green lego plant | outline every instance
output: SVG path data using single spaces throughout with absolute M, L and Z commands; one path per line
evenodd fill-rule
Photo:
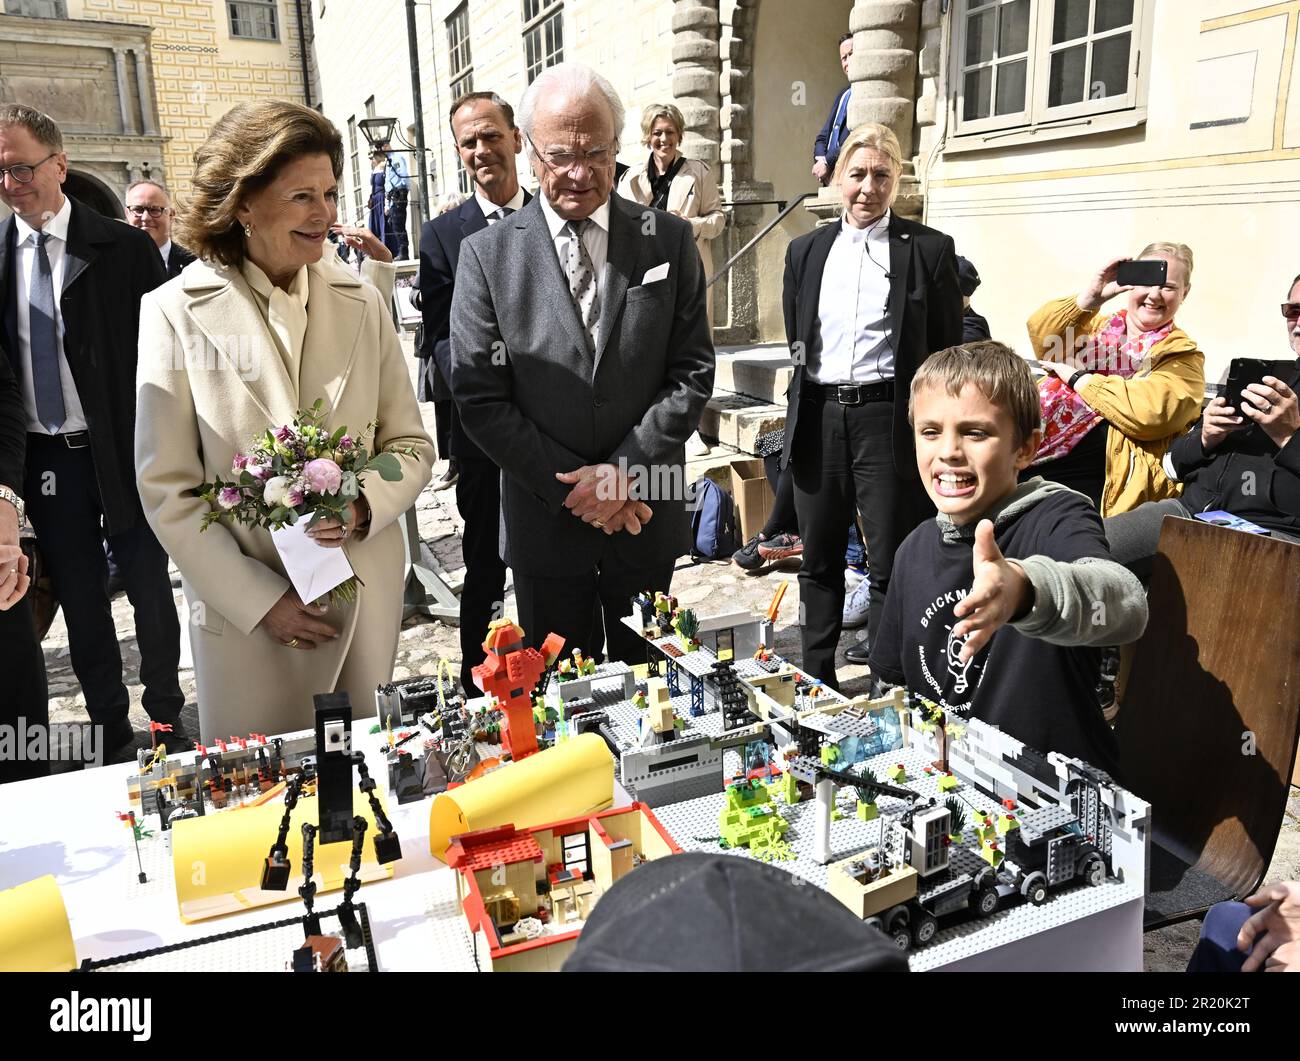
M 964 831 L 966 820 L 966 808 L 962 801 L 955 797 L 948 797 L 943 803 L 950 813 L 950 835 L 959 838 Z

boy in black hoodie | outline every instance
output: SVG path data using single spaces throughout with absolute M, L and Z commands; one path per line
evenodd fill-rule
M 1099 647 L 1136 641 L 1146 626 L 1147 604 L 1139 580 L 1111 558 L 1100 517 L 1084 495 L 1036 477 L 1018 485 L 1017 476 L 1031 461 L 1041 440 L 1039 397 L 1027 364 L 1009 348 L 997 342 L 978 342 L 941 351 L 928 359 L 914 377 L 909 408 L 921 478 L 939 514 L 916 529 L 899 548 L 881 627 L 870 656 L 873 675 L 937 703 L 949 716 L 979 718 L 1042 752 L 1059 751 L 1116 774 L 1118 748 L 1095 695 L 1100 666 Z

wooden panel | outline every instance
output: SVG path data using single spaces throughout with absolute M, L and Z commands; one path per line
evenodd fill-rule
M 1118 728 L 1125 785 L 1152 803 L 1155 839 L 1239 895 L 1256 886 L 1271 859 L 1283 816 L 1295 759 L 1300 708 L 1300 546 L 1188 520 L 1165 519 L 1149 591 L 1151 622 L 1137 647 Z

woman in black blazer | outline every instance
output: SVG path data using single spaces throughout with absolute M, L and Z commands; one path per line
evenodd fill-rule
M 881 616 L 896 548 L 934 510 L 919 479 L 907 411 L 911 380 L 918 366 L 932 353 L 962 342 L 962 301 L 952 238 L 892 212 L 902 166 L 900 144 L 889 128 L 872 123 L 854 129 L 843 146 L 833 179 L 844 199 L 844 218 L 792 241 L 786 256 L 783 303 L 786 333 L 796 367 L 789 390 L 783 460 L 793 471 L 796 508 L 805 549 L 800 575 L 803 663 L 806 672 L 835 688 L 835 654 L 840 634 L 845 591 L 843 562 L 848 528 L 856 508 L 863 520 L 871 581 L 869 636 L 874 637 Z M 866 662 L 866 644 L 849 648 L 850 662 Z

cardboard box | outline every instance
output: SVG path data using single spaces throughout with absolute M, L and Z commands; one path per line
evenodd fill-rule
M 730 466 L 731 490 L 739 521 L 741 542 L 746 542 L 760 531 L 770 515 L 775 500 L 773 491 L 766 477 L 763 460 L 755 458 L 731 462 Z

